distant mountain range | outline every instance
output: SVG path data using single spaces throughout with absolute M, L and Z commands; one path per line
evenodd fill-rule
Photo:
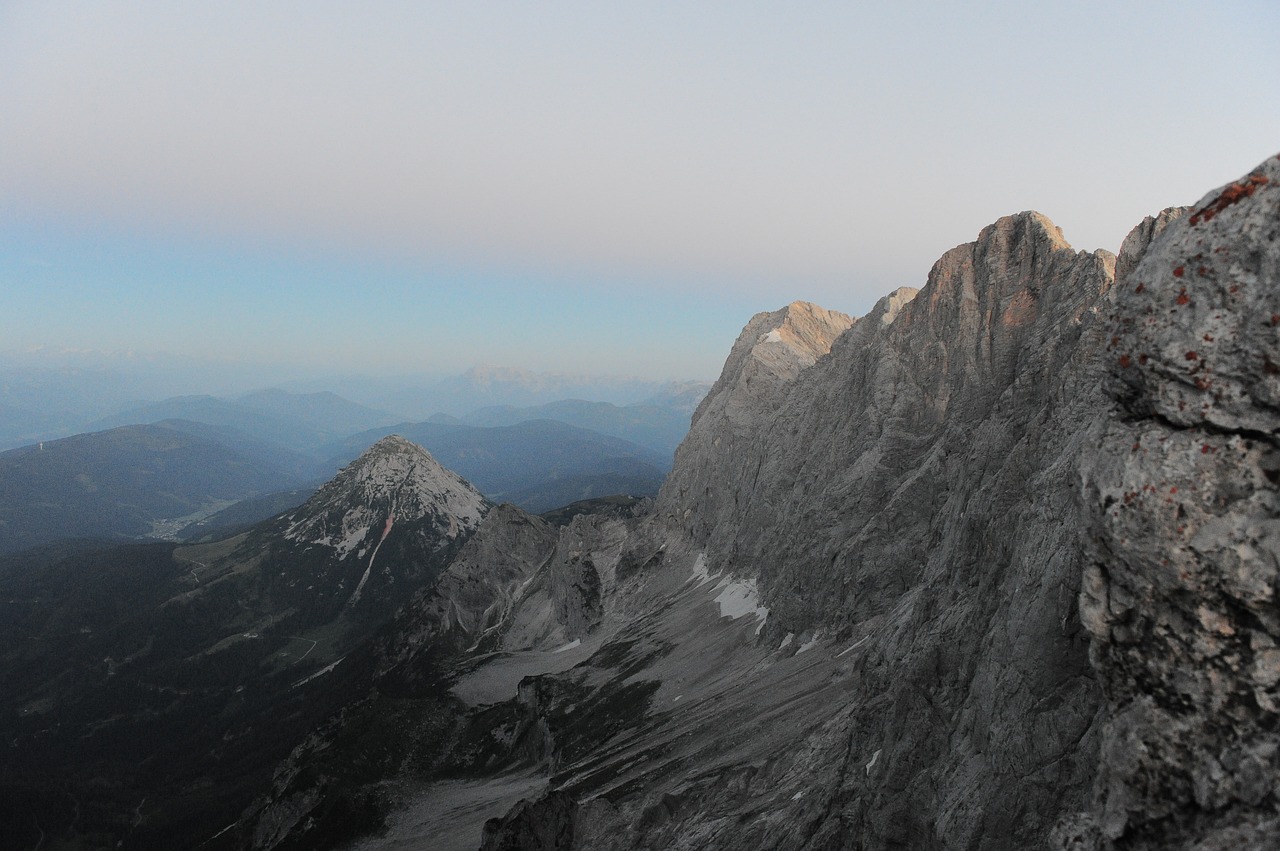
M 397 417 L 349 401 L 331 392 L 295 394 L 279 390 L 262 390 L 231 399 L 222 399 L 206 395 L 176 397 L 131 408 L 89 424 L 88 430 L 99 430 L 122 425 L 178 419 L 232 428 L 258 439 L 296 450 L 307 451 L 350 434 L 394 422 Z
M 488 427 L 509 426 L 532 420 L 554 420 L 639 444 L 666 458 L 668 467 L 672 455 L 689 428 L 691 413 L 678 406 L 647 403 L 620 406 L 605 402 L 568 399 L 530 407 L 498 406 L 483 408 L 457 418 L 441 415 L 432 419 L 436 422 L 449 422 Z
M 89 432 L 0 453 L 0 553 L 75 537 L 180 539 L 239 529 L 300 503 L 322 482 L 380 438 L 397 431 L 424 446 L 494 501 L 506 501 L 537 513 L 578 501 L 616 494 L 654 496 L 671 464 L 673 449 L 688 428 L 687 400 L 698 389 L 684 386 L 661 401 L 622 406 L 600 401 L 564 400 L 523 408 L 511 406 L 482 408 L 461 419 L 440 414 L 430 422 L 393 424 L 393 416 L 327 392 L 300 394 L 268 389 L 228 399 L 205 395 L 180 396 L 136 406 L 91 423 Z
M 289 381 L 273 390 L 227 392 L 220 389 L 190 396 L 191 388 L 242 387 L 273 380 L 271 371 L 170 356 L 45 351 L 20 353 L 0 352 L 0 450 L 112 426 L 172 419 L 186 419 L 232 426 L 263 437 L 262 429 L 276 429 L 274 439 L 296 449 L 292 434 L 279 419 L 305 421 L 313 431 L 328 432 L 319 442 L 395 421 L 421 421 L 439 413 L 462 417 L 477 409 L 498 406 L 531 407 L 572 398 L 622 405 L 647 404 L 691 412 L 710 386 L 706 381 L 664 381 L 622 377 L 544 373 L 508 367 L 478 366 L 460 375 L 444 377 L 334 377 L 321 380 Z M 302 438 L 315 443 L 317 436 L 303 433 Z
M 650 380 L 626 377 L 537 372 L 513 367 L 477 366 L 460 375 L 420 381 L 381 379 L 333 382 L 328 385 L 343 396 L 374 407 L 401 412 L 407 419 L 422 420 L 439 413 L 460 417 L 479 408 L 498 406 L 531 407 L 570 398 L 607 402 L 621 406 L 643 403 L 672 407 L 684 406 L 690 414 L 689 399 L 700 400 L 710 387 L 710 381 L 692 381 Z

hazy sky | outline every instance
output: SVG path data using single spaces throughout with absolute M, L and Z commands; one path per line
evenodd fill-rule
M 1131 225 L 1168 204 L 1191 203 L 1280 149 L 1280 2 L 731 2 L 188 3 L 166 2 L 61 3 L 0 1 L 0 350 L 37 346 L 136 349 L 387 373 L 457 371 L 481 361 L 536 369 L 713 378 L 739 329 L 752 314 L 801 298 L 857 314 L 894 286 L 922 284 L 934 259 L 1001 215 L 1034 208 L 1054 219 L 1077 249 L 1116 248 Z

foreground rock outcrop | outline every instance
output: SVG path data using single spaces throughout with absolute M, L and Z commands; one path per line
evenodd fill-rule
M 1114 408 L 1099 450 L 1084 468 L 1091 562 L 1086 572 L 1080 609 L 1093 638 L 1093 661 L 1106 691 L 1107 704 L 1096 807 L 1068 833 L 1083 847 L 1142 849 L 1274 848 L 1280 832 L 1280 610 L 1276 598 L 1280 567 L 1280 212 L 1280 158 L 1272 158 L 1247 176 L 1207 196 L 1166 227 L 1119 286 L 1107 361 Z

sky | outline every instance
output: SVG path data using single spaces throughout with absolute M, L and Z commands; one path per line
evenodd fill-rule
M 1191 203 L 1280 150 L 1280 5 L 1273 0 L 1198 2 L 628 2 L 89 2 L 0 2 L 0 351 L 43 347 L 154 352 L 297 370 L 298 374 L 450 374 L 481 362 L 547 371 L 713 379 L 739 330 L 754 313 L 803 299 L 858 316 L 896 286 L 922 286 L 934 260 L 1002 215 L 1034 208 L 1054 219 L 1077 250 L 1116 249 L 1131 226 L 1165 206 Z

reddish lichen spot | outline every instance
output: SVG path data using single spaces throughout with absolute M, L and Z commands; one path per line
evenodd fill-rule
M 1142 283 L 1140 283 L 1135 286 L 1134 291 L 1136 293 L 1142 293 L 1145 289 L 1145 285 Z
M 1176 494 L 1178 491 L 1178 487 L 1174 486 L 1170 488 L 1169 493 L 1172 494 Z
M 1184 357 L 1188 361 L 1195 361 L 1199 359 L 1198 353 L 1194 351 L 1187 351 Z
M 1195 386 L 1201 391 L 1208 390 L 1212 385 L 1211 381 L 1202 377 L 1198 377 L 1195 382 Z M 1210 406 L 1206 403 L 1201 407 L 1206 409 Z
M 1208 271 L 1207 267 L 1201 266 L 1197 270 L 1197 274 L 1201 277 L 1208 277 Z
M 1131 451 L 1138 451 L 1140 448 L 1140 442 L 1136 442 L 1132 444 Z
M 1229 292 L 1234 294 L 1238 291 L 1239 287 L 1238 285 L 1231 285 L 1233 286 L 1229 287 Z
M 1254 174 L 1245 179 L 1228 185 L 1214 200 L 1191 216 L 1189 221 L 1192 226 L 1196 225 L 1202 221 L 1207 222 L 1227 208 L 1253 195 L 1258 188 L 1269 183 L 1269 178 L 1263 175 Z
M 1180 292 L 1176 299 L 1176 303 L 1179 305 L 1185 305 L 1190 302 L 1190 298 L 1184 287 Z
M 1127 368 L 1130 366 L 1131 362 L 1130 356 L 1128 354 L 1124 354 L 1119 357 L 1118 361 L 1121 368 Z
M 1206 342 L 1213 342 L 1214 338 L 1211 334 L 1205 333 L 1203 336 L 1203 340 Z
M 1183 277 L 1185 270 L 1185 266 L 1179 266 L 1174 269 L 1172 273 L 1174 276 L 1179 278 Z
M 1273 313 L 1270 318 L 1270 324 L 1273 326 L 1280 325 L 1280 314 Z
M 1139 365 L 1145 365 L 1148 363 L 1149 359 L 1148 355 L 1144 354 L 1140 354 L 1138 358 Z

